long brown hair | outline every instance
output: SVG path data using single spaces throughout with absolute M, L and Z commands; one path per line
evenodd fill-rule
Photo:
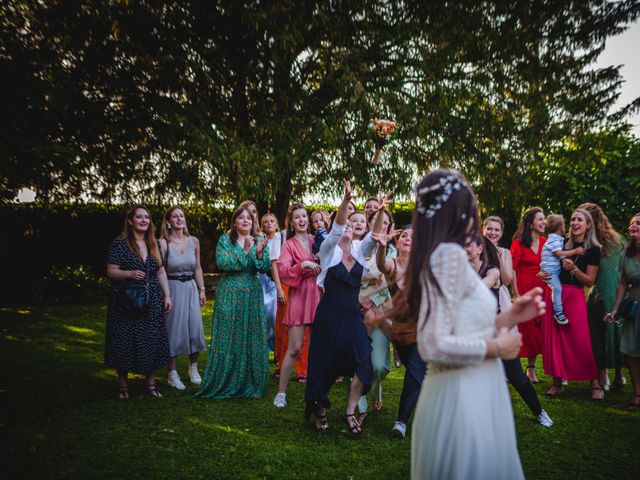
M 287 214 L 285 222 L 286 238 L 288 239 L 294 236 L 295 232 L 291 224 L 293 213 L 296 210 L 302 209 L 306 211 L 306 209 L 302 203 L 298 202 L 294 202 L 294 203 L 290 205 L 287 211 Z M 309 234 L 310 225 L 311 223 L 309 218 L 307 225 L 307 231 Z
M 144 240 L 150 255 L 154 257 L 158 265 L 162 265 L 157 243 L 155 236 L 155 228 L 149 209 L 142 205 L 137 205 L 129 209 L 125 217 L 123 230 L 121 235 L 125 240 L 127 247 L 142 259 L 142 256 L 135 240 L 133 227 L 130 222 L 132 222 L 137 210 L 140 209 L 144 210 L 149 216 L 149 226 L 144 235 Z
M 542 208 L 538 207 L 532 207 L 525 211 L 520 222 L 516 231 L 513 236 L 513 240 L 518 240 L 520 244 L 526 247 L 531 247 L 533 241 L 531 231 L 533 224 L 533 222 L 537 214 L 543 212 Z
M 413 234 L 411 252 L 404 280 L 404 288 L 397 293 L 394 302 L 398 307 L 390 312 L 389 316 L 394 316 L 399 321 L 417 323 L 421 305 L 423 288 L 426 292 L 427 305 L 425 323 L 429 316 L 431 300 L 442 294 L 440 284 L 431 269 L 431 255 L 441 243 L 455 243 L 464 248 L 467 237 L 473 233 L 479 234 L 480 219 L 475 196 L 471 187 L 463 175 L 454 170 L 438 169 L 425 176 L 417 186 L 416 207 L 413 212 L 412 221 Z M 443 201 L 442 197 L 447 185 L 451 187 L 449 195 Z M 456 187 L 451 186 L 455 183 Z
M 602 245 L 602 256 L 607 256 L 617 249 L 624 247 L 624 242 L 621 236 L 613 227 L 608 218 L 602 209 L 598 204 L 586 202 L 580 205 L 577 209 L 582 209 L 588 211 L 591 215 L 598 239 Z
M 251 200 L 243 200 L 239 205 L 239 207 L 243 207 L 248 209 L 249 206 L 253 206 L 256 210 L 256 214 L 254 215 L 252 214 L 250 210 L 249 211 L 250 214 L 253 218 L 253 223 L 255 232 L 260 233 L 261 233 L 261 227 L 259 223 L 259 220 L 258 215 L 259 215 L 257 206 L 255 202 Z
M 169 243 L 171 232 L 169 225 L 169 221 L 171 218 L 171 216 L 175 210 L 181 210 L 184 215 L 184 210 L 182 207 L 173 205 L 164 213 L 161 229 L 160 238 L 164 239 Z M 185 225 L 183 228 L 183 232 L 185 236 L 190 236 L 187 226 L 186 217 L 185 215 Z
M 385 209 L 383 211 L 386 216 L 389 223 L 386 234 L 387 233 L 388 235 L 391 231 L 391 227 L 395 222 L 395 220 L 392 213 L 389 211 Z M 378 212 L 372 212 L 367 219 L 367 225 L 371 225 L 373 221 Z
M 235 221 L 243 212 L 247 212 L 252 221 L 251 222 L 250 236 L 256 237 L 257 231 L 256 233 L 255 226 L 256 220 L 247 207 L 239 206 L 232 215 L 230 224 L 229 233 L 230 238 L 235 242 L 237 241 L 238 237 L 238 233 L 235 228 Z

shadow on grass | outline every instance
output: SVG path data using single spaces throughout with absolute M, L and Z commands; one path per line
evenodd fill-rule
M 289 408 L 276 409 L 270 404 L 277 390 L 277 381 L 271 377 L 265 397 L 257 400 L 205 400 L 192 398 L 195 386 L 182 393 L 166 387 L 166 371 L 160 371 L 159 381 L 164 397 L 160 400 L 148 397 L 142 376 L 131 380 L 131 401 L 118 401 L 114 373 L 103 366 L 103 345 L 106 310 L 104 306 L 59 306 L 42 308 L 0 309 L 0 360 L 3 366 L 0 381 L 1 427 L 4 448 L 3 471 L 5 478 L 246 478 L 343 478 L 409 478 L 411 440 L 398 441 L 389 437 L 397 409 L 404 371 L 394 368 L 384 384 L 384 409 L 369 413 L 362 438 L 350 439 L 341 417 L 346 403 L 346 387 L 338 382 L 330 395 L 335 405 L 329 413 L 330 431 L 321 435 L 302 419 L 304 386 L 291 381 L 288 392 Z M 640 414 L 625 410 L 628 393 L 609 394 L 601 405 L 591 401 L 588 383 L 570 384 L 559 399 L 543 398 L 551 379 L 540 374 L 542 382 L 535 387 L 545 408 L 556 423 L 551 429 L 540 428 L 518 395 L 511 391 L 521 456 L 527 479 L 636 478 L 640 467 Z M 205 309 L 205 332 L 210 330 L 211 305 Z M 187 359 L 179 358 L 178 369 L 186 377 Z

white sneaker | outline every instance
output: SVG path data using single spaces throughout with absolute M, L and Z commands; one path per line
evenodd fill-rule
M 406 424 L 400 421 L 396 421 L 392 430 L 392 436 L 396 438 L 405 438 L 406 432 L 407 427 Z
M 192 384 L 197 385 L 201 385 L 202 381 L 201 377 L 198 370 L 198 366 L 197 363 L 191 363 L 190 365 L 189 372 L 190 380 Z
M 185 390 L 186 388 L 176 370 L 171 370 L 168 374 L 168 384 L 172 387 L 177 389 L 178 390 Z
M 551 427 L 553 424 L 553 422 L 545 410 L 542 410 L 540 414 L 537 417 L 538 422 L 543 426 L 546 427 Z
M 286 395 L 286 393 L 279 392 L 275 397 L 273 403 L 274 406 L 278 408 L 283 408 L 287 406 Z

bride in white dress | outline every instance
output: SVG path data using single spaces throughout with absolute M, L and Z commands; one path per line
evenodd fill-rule
M 418 325 L 418 349 L 424 361 L 428 363 L 428 372 L 422 387 L 413 423 L 411 475 L 413 479 L 500 479 L 511 480 L 524 478 L 517 448 L 512 409 L 503 367 L 500 358 L 516 358 L 521 344 L 520 333 L 508 331 L 514 325 L 535 317 L 545 310 L 539 289 L 530 292 L 519 298 L 508 312 L 496 316 L 496 300 L 470 266 L 463 246 L 471 231 L 478 231 L 479 222 L 475 197 L 464 178 L 456 171 L 438 170 L 426 176 L 418 186 L 416 208 L 413 220 L 414 233 L 413 246 L 406 279 L 407 316 Z

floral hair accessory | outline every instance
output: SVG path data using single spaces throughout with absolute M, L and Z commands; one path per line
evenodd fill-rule
M 461 187 L 468 187 L 468 183 L 457 174 L 450 174 L 440 178 L 438 182 L 421 188 L 417 190 L 417 211 L 427 218 L 431 218 L 442 208 L 443 204 L 447 202 L 451 196 L 454 190 L 460 190 Z M 437 193 L 432 203 L 426 205 L 423 202 L 422 197 L 430 193 Z

